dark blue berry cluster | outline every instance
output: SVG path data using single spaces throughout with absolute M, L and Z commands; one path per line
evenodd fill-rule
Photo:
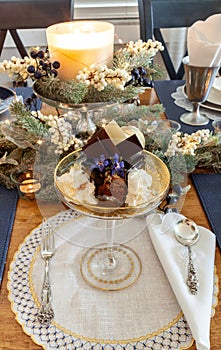
M 58 74 L 57 70 L 59 69 L 60 65 L 59 61 L 50 62 L 49 55 L 49 51 L 48 53 L 47 49 L 45 53 L 43 50 L 38 51 L 33 50 L 29 53 L 31 57 L 36 60 L 36 68 L 34 65 L 30 65 L 27 69 L 29 73 L 33 76 L 33 78 L 38 80 L 44 76 L 49 77 L 47 76 L 52 76 L 56 77 Z
M 131 80 L 126 84 L 129 85 L 138 86 L 153 87 L 154 85 L 153 81 L 147 77 L 147 72 L 145 68 L 141 66 L 139 67 L 134 67 L 131 71 Z
M 37 105 L 37 97 L 33 92 L 30 97 L 26 98 L 24 103 L 27 109 L 29 110 L 33 110 L 37 111 L 38 110 Z

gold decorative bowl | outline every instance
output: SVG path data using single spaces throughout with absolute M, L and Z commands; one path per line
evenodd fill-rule
M 130 206 L 124 203 L 117 204 L 112 201 L 110 197 L 103 201 L 98 200 L 96 204 L 90 204 L 86 202 L 79 202 L 71 192 L 67 186 L 62 186 L 60 180 L 61 176 L 69 172 L 71 168 L 76 164 L 83 164 L 86 157 L 82 150 L 78 150 L 69 154 L 60 161 L 55 168 L 54 177 L 54 184 L 63 202 L 69 207 L 85 215 L 101 218 L 114 219 L 119 219 L 142 215 L 151 211 L 159 205 L 163 200 L 168 192 L 170 180 L 170 174 L 168 169 L 164 162 L 152 153 L 144 150 L 138 153 L 142 160 L 142 169 L 152 177 L 151 191 L 152 195 L 147 201 L 140 202 L 135 206 Z

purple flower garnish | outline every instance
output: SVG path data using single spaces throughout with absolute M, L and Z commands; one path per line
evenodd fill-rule
M 105 159 L 104 155 L 101 155 L 99 160 L 99 158 L 94 158 L 94 163 L 90 165 L 92 166 L 89 168 L 93 169 L 97 168 L 102 172 L 106 166 L 105 163 L 106 160 Z
M 118 154 L 115 154 L 113 158 L 113 160 L 109 159 L 105 159 L 105 157 L 102 153 L 99 158 L 94 158 L 94 163 L 90 165 L 91 170 L 96 169 L 98 169 L 100 172 L 109 171 L 109 172 L 111 176 L 116 174 L 124 179 L 126 170 L 125 169 L 125 164 L 123 160 L 120 160 L 120 158 Z
M 119 161 L 119 155 L 116 153 L 114 156 L 114 163 L 118 163 Z
M 102 155 L 100 155 L 100 161 L 103 162 L 105 161 L 105 157 L 102 153 Z
M 104 162 L 104 166 L 106 167 L 110 165 L 111 163 L 112 162 L 108 159 L 105 159 Z

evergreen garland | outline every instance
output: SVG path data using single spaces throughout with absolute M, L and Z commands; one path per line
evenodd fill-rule
M 16 124 L 27 131 L 29 133 L 34 137 L 39 138 L 43 138 L 48 137 L 48 130 L 47 126 L 38 119 L 34 117 L 28 109 L 27 110 L 25 106 L 26 105 L 21 102 L 15 102 L 11 104 L 10 108 L 11 114 L 17 118 L 17 120 Z
M 151 57 L 148 61 L 147 56 L 147 55 L 145 51 L 140 52 L 139 55 L 132 55 L 127 51 L 120 50 L 115 53 L 113 60 L 113 67 L 115 68 L 119 68 L 124 69 L 125 67 L 125 61 L 131 69 L 134 67 L 145 67 L 147 73 L 146 76 L 152 80 L 156 80 L 161 79 L 164 77 L 165 73 L 160 65 L 154 63 L 152 58 Z
M 108 102 L 112 101 L 116 102 L 121 103 L 136 97 L 141 93 L 145 91 L 143 87 L 136 87 L 129 85 L 124 90 L 120 90 L 115 87 L 110 85 L 104 88 L 104 90 L 98 92 L 95 88 L 91 87 L 87 87 L 85 83 L 79 82 L 79 83 L 73 80 L 64 82 L 59 80 L 59 78 L 55 78 L 50 76 L 45 79 L 42 78 L 41 81 L 36 81 L 33 87 L 35 92 L 42 98 L 46 98 L 53 101 L 70 104 L 71 105 L 85 103 L 89 103 Z
M 196 150 L 196 156 L 198 161 L 197 166 L 200 168 L 207 168 L 212 171 L 216 173 L 221 173 L 221 142 L 219 143 L 214 145 L 202 147 Z
M 64 82 L 57 77 L 51 76 L 41 78 L 41 80 L 36 80 L 33 87 L 36 93 L 45 98 L 55 101 L 72 104 L 77 104 L 82 103 L 87 92 L 87 85 L 81 82 L 77 82 L 73 80 Z

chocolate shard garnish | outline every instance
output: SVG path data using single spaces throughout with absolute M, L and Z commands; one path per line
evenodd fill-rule
M 93 159 L 99 157 L 100 155 L 104 155 L 106 159 L 112 158 L 114 154 L 117 154 L 127 161 L 131 164 L 134 164 L 135 160 L 133 159 L 136 154 L 140 152 L 143 148 L 136 134 L 134 134 L 127 138 L 122 139 L 126 136 L 124 136 L 121 130 L 121 129 L 115 121 L 111 121 L 107 126 L 108 133 L 105 129 L 105 127 L 97 131 L 83 148 L 83 151 L 86 155 L 88 159 Z M 116 132 L 117 138 L 114 138 L 115 130 L 116 128 Z M 113 138 L 109 137 L 111 129 L 111 134 Z M 119 135 L 122 135 L 121 137 L 119 139 Z
M 118 154 L 120 154 L 124 160 L 128 161 L 130 164 L 134 163 L 135 159 L 132 163 L 132 158 L 143 149 L 136 135 L 134 134 L 132 135 L 123 141 L 118 144 L 117 145 L 118 150 Z
M 92 136 L 92 137 L 88 142 L 82 149 L 83 151 L 86 155 L 88 159 L 92 159 L 99 157 L 100 155 L 104 155 L 106 159 L 110 158 L 111 156 L 112 158 L 115 153 L 119 153 L 117 148 L 109 137 L 105 130 L 102 128 Z

